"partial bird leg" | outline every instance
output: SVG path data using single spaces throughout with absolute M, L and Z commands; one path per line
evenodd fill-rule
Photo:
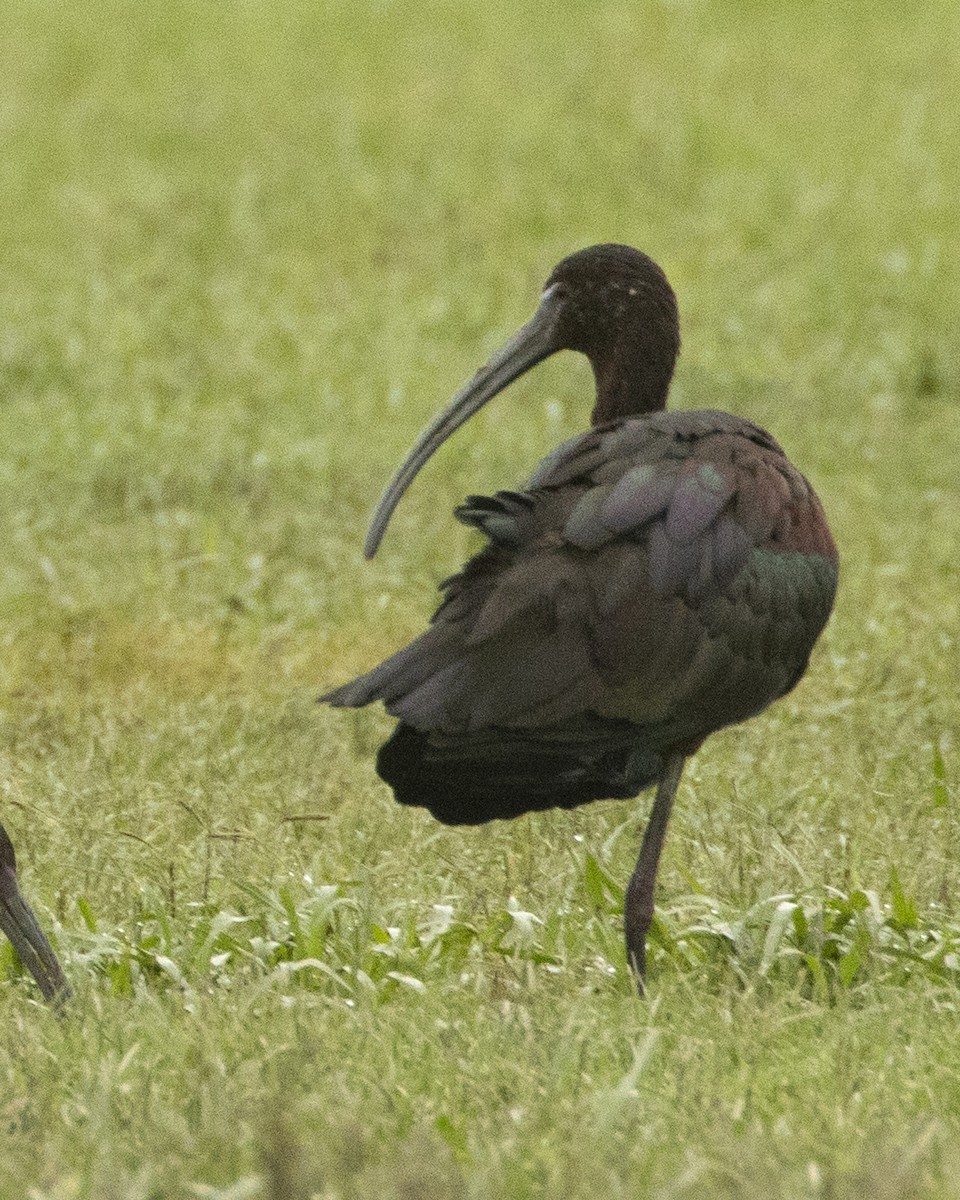
M 16 861 L 13 846 L 4 828 L 0 823 L 0 927 L 13 944 L 23 964 L 35 978 L 45 999 L 59 1008 L 72 994 L 56 955 L 19 887 L 16 875 Z
M 634 974 L 639 993 L 643 997 L 646 961 L 646 938 L 654 913 L 654 890 L 659 861 L 669 819 L 685 762 L 685 755 L 673 754 L 665 760 L 663 772 L 658 783 L 655 798 L 636 865 L 628 885 L 625 901 L 625 937 L 628 963 Z

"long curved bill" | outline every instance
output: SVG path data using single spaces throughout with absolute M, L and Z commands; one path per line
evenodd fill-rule
M 48 940 L 41 929 L 33 912 L 21 893 L 16 875 L 12 848 L 0 825 L 0 926 L 13 945 L 23 964 L 34 977 L 45 999 L 60 1005 L 70 997 L 71 992 L 60 964 Z
M 535 314 L 477 373 L 457 394 L 421 435 L 381 498 L 372 518 L 363 553 L 368 560 L 375 555 L 392 514 L 406 490 L 419 471 L 444 441 L 490 400 L 525 372 L 561 348 L 556 338 L 560 308 L 559 298 L 552 287 L 546 291 Z

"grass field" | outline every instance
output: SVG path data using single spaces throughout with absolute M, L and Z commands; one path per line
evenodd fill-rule
M 0 812 L 18 847 L 23 885 L 56 942 L 77 994 L 69 1020 L 56 1020 L 5 944 L 0 948 L 0 1196 L 48 1200 L 575 1197 L 960 1198 L 960 566 L 960 254 L 960 10 L 952 0 L 790 5 L 752 0 L 358 3 L 7 0 L 0 52 Z M 405 501 L 374 564 L 359 557 L 369 507 L 423 422 L 531 310 L 549 268 L 562 255 L 596 240 L 629 241 L 662 261 L 680 296 L 685 342 L 673 404 L 730 409 L 769 426 L 820 490 L 842 551 L 842 594 L 804 684 L 761 719 L 713 737 L 688 768 L 661 872 L 648 1004 L 634 998 L 621 947 L 622 896 L 650 798 L 457 832 L 395 805 L 371 767 L 388 718 L 318 709 L 313 696 L 376 661 L 420 629 L 434 602 L 432 587 L 478 544 L 448 514 L 463 494 L 520 482 L 543 452 L 587 423 L 591 384 L 585 363 L 561 355 L 521 382 L 442 452 Z

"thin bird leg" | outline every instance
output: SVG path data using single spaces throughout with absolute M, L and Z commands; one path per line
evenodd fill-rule
M 625 933 L 627 960 L 634 974 L 640 996 L 644 995 L 644 984 L 646 961 L 646 938 L 654 913 L 654 890 L 659 860 L 676 793 L 685 763 L 685 755 L 675 754 L 666 759 L 636 865 L 628 885 L 625 901 Z

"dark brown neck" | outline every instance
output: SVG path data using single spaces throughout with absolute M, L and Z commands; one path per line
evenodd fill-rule
M 672 354 L 667 360 L 635 355 L 621 357 L 610 355 L 601 361 L 591 358 L 597 388 L 595 405 L 590 419 L 594 426 L 614 420 L 663 410 L 666 406 L 668 393 L 676 358 Z

